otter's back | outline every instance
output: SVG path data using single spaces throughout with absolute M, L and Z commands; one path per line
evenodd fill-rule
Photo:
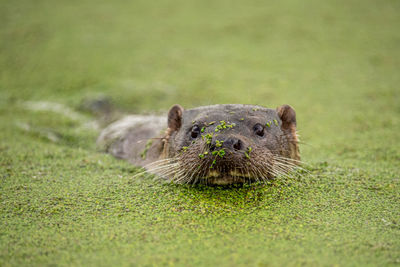
M 111 124 L 104 129 L 102 131 L 97 141 L 97 145 L 100 150 L 107 152 L 118 158 L 129 160 L 131 163 L 142 166 L 153 159 L 151 151 L 147 151 L 149 144 L 153 138 L 157 138 L 164 129 L 167 124 L 167 120 L 164 116 L 142 115 L 129 115 Z

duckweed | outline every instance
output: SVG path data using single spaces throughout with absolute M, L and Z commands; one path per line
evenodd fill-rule
M 400 175 L 399 170 L 400 148 L 399 84 L 400 54 L 399 44 L 400 28 L 399 1 L 241 1 L 196 1 L 195 7 L 186 1 L 36 1 L 2 1 L 0 12 L 0 206 L 0 266 L 333 266 L 398 266 L 400 261 Z M 134 114 L 165 110 L 177 102 L 187 109 L 196 105 L 232 102 L 255 103 L 273 107 L 287 103 L 295 107 L 302 137 L 307 144 L 300 146 L 305 171 L 268 181 L 264 184 L 222 186 L 192 186 L 167 183 L 151 175 L 133 177 L 142 169 L 95 150 L 98 130 L 85 127 L 98 118 L 75 109 L 83 98 L 99 94 L 109 96 L 119 111 Z M 23 101 L 40 101 L 60 103 L 77 112 L 85 123 L 55 111 L 35 111 L 21 108 Z M 20 122 L 51 130 L 60 134 L 57 142 L 18 129 L 15 124 Z M 250 157 L 255 159 L 254 145 Z M 160 45 L 158 39 L 169 39 Z
M 151 140 L 150 138 L 146 143 L 144 150 L 142 151 L 140 155 L 142 159 L 146 159 L 148 150 L 149 150 L 153 142 L 152 138 Z

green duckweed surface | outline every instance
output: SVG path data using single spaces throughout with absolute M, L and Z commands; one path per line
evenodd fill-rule
M 400 264 L 400 5 L 396 0 L 375 1 L 339 0 L 317 1 L 191 1 L 79 1 L 0 1 L 0 266 L 347 266 L 394 266 Z M 132 177 L 141 170 L 134 166 L 97 151 L 94 143 L 99 131 L 93 126 L 94 116 L 80 108 L 83 100 L 102 96 L 110 96 L 116 106 L 125 113 L 164 111 L 177 102 L 187 108 L 203 105 L 223 103 L 255 104 L 274 108 L 282 104 L 289 104 L 296 108 L 302 156 L 307 171 L 289 178 L 281 178 L 267 184 L 226 187 L 183 186 L 160 182 L 149 176 Z

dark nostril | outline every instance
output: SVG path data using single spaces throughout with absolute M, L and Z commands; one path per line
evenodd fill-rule
M 233 148 L 236 150 L 241 150 L 242 148 L 242 141 L 238 139 L 236 140 L 235 141 L 233 145 Z

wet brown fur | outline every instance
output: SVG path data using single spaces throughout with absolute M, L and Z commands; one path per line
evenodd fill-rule
M 228 184 L 250 182 L 264 181 L 280 174 L 285 174 L 296 166 L 300 161 L 300 157 L 296 127 L 296 115 L 294 109 L 287 105 L 280 106 L 275 110 L 267 109 L 273 119 L 275 115 L 279 123 L 281 133 L 277 132 L 266 136 L 275 149 L 268 149 L 264 146 L 258 144 L 256 139 L 247 133 L 245 121 L 238 121 L 234 112 L 228 110 L 241 110 L 241 105 L 226 105 L 203 107 L 208 112 L 205 117 L 213 116 L 213 110 L 222 114 L 232 114 L 226 116 L 237 121 L 237 125 L 236 129 L 228 129 L 221 131 L 219 136 L 229 140 L 241 140 L 242 149 L 238 150 L 226 147 L 226 156 L 211 155 L 210 145 L 202 137 L 191 141 L 190 145 L 183 145 L 189 138 L 184 131 L 193 123 L 187 120 L 196 117 L 197 113 L 202 114 L 202 108 L 185 111 L 180 105 L 175 105 L 169 110 L 167 122 L 168 126 L 161 138 L 154 138 L 151 146 L 146 148 L 143 141 L 135 139 L 135 132 L 131 131 L 130 135 L 122 136 L 113 146 L 118 148 L 123 141 L 127 146 L 122 149 L 127 151 L 121 158 L 129 159 L 134 164 L 142 166 L 164 178 L 180 183 Z M 257 119 L 261 111 L 257 111 L 260 107 L 242 105 L 247 110 L 245 114 L 248 120 Z M 145 157 L 138 157 L 139 151 L 143 154 L 143 149 L 147 149 Z M 201 159 L 199 155 L 207 152 L 208 154 Z M 252 148 L 251 152 L 247 153 L 248 146 Z M 209 125 L 211 131 L 215 126 Z M 250 107 L 255 107 L 252 112 Z

